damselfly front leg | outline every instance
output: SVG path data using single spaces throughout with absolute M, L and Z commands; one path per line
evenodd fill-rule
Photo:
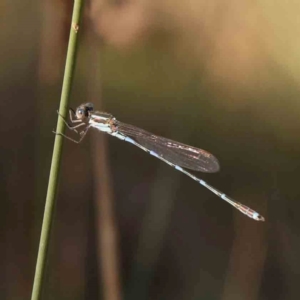
M 80 143 L 83 139 L 85 136 L 87 132 L 90 127 L 90 125 L 86 124 L 86 123 L 79 119 L 73 119 L 72 116 L 72 111 L 74 115 L 75 114 L 73 110 L 70 107 L 69 111 L 70 121 L 73 123 L 79 123 L 80 121 L 80 124 L 74 126 L 70 126 L 69 124 L 61 114 L 57 110 L 58 116 L 62 118 L 63 121 L 69 129 L 80 135 L 80 136 L 79 140 L 76 140 L 62 133 L 59 133 L 55 131 L 52 132 L 56 134 L 66 138 L 71 141 L 76 143 Z M 79 133 L 76 129 L 84 125 L 88 126 L 83 130 L 80 132 Z
M 72 118 L 72 112 L 74 113 L 72 109 L 70 109 L 69 112 L 70 121 L 74 124 L 75 123 L 80 123 L 80 124 L 73 126 L 69 125 L 69 124 L 66 120 L 57 110 L 57 114 L 61 117 L 63 121 L 69 129 L 77 133 L 79 132 L 75 129 L 85 125 L 87 124 L 81 121 L 83 120 L 77 120 Z

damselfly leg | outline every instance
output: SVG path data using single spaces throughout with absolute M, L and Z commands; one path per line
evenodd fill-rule
M 88 131 L 90 127 L 90 125 L 86 124 L 86 123 L 79 119 L 73 119 L 72 114 L 73 113 L 76 117 L 74 110 L 70 108 L 69 111 L 69 115 L 71 123 L 81 123 L 72 127 L 63 116 L 57 110 L 57 113 L 69 129 L 73 131 L 80 136 L 79 140 L 76 140 L 62 133 L 59 133 L 53 130 L 53 133 L 56 133 L 54 134 L 59 135 L 66 138 L 71 141 L 76 143 L 80 143 L 83 139 Z M 79 132 L 76 129 L 85 125 L 86 125 L 86 128 L 83 130 Z

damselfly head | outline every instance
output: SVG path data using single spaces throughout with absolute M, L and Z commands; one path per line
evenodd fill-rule
M 91 103 L 85 103 L 81 105 L 76 109 L 76 115 L 77 119 L 82 120 L 89 117 L 91 112 L 93 111 L 93 104 Z

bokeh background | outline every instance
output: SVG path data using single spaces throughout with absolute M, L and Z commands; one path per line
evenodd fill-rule
M 160 135 L 210 151 L 220 160 L 221 170 L 215 174 L 197 174 L 212 185 L 264 215 L 267 222 L 256 222 L 243 215 L 194 181 L 133 146 L 92 130 L 80 146 L 65 140 L 62 168 L 43 299 L 164 300 L 193 300 L 200 299 L 245 300 L 264 299 L 281 300 L 300 299 L 300 258 L 299 215 L 300 203 L 300 37 L 300 1 L 200 0 L 93 0 L 86 2 L 80 36 L 80 43 L 71 104 L 74 108 L 84 102 L 93 102 L 96 108 L 112 113 L 120 120 Z M 56 125 L 73 1 L 46 0 L 20 1 L 2 0 L 0 4 L 0 128 L 1 132 L 0 291 L 0 299 L 30 299 L 54 139 L 52 131 Z

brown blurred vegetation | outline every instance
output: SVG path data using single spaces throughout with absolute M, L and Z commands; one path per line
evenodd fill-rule
M 298 299 L 299 240 L 298 219 L 300 154 L 299 49 L 299 1 L 238 1 L 120 0 L 110 1 L 87 1 L 80 36 L 80 46 L 72 98 L 72 107 L 84 102 L 94 102 L 97 109 L 111 112 L 119 119 L 164 136 L 208 150 L 217 156 L 221 164 L 221 171 L 217 174 L 199 176 L 236 199 L 262 213 L 266 218 L 265 224 L 257 223 L 243 216 L 196 183 L 132 146 L 92 132 L 81 145 L 65 142 L 60 188 L 52 237 L 44 299 L 140 299 L 184 300 L 205 299 Z M 51 132 L 56 122 L 73 1 L 25 1 L 20 3 L 3 0 L 0 5 L 0 35 L 1 79 L 0 83 L 1 139 L 1 246 L 0 299 L 30 299 L 54 137 Z

